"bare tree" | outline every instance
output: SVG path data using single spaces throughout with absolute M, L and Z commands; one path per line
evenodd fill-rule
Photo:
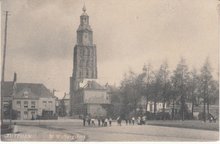
M 180 96 L 180 100 L 181 106 L 180 111 L 181 115 L 181 119 L 183 120 L 185 119 L 186 105 L 186 96 L 188 88 L 188 84 L 189 76 L 188 67 L 185 62 L 185 59 L 181 58 L 180 61 L 177 66 L 175 70 L 174 71 L 172 79 L 173 79 L 174 85 L 176 92 L 177 95 Z
M 200 82 L 201 82 L 200 84 L 203 95 L 203 118 L 205 123 L 206 119 L 206 103 L 207 105 L 207 113 L 209 116 L 209 97 L 210 93 L 209 95 L 210 92 L 209 91 L 212 80 L 211 67 L 209 61 L 209 59 L 207 58 L 204 64 L 201 69 Z
M 169 73 L 170 73 L 168 69 L 168 65 L 166 61 L 164 61 L 163 64 L 162 63 L 159 70 L 159 74 L 161 81 L 160 79 L 161 85 L 160 83 L 161 87 L 161 91 L 160 89 L 161 93 L 160 98 L 162 100 L 163 106 L 163 110 L 162 108 L 163 114 L 163 119 L 165 119 L 164 114 L 165 116 L 165 105 L 169 98 L 169 87 L 170 89 L 169 83 L 170 79 L 169 81 Z

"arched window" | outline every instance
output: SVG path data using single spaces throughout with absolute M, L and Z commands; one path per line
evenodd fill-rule
M 89 69 L 87 69 L 86 71 L 86 75 L 88 78 L 89 74 Z

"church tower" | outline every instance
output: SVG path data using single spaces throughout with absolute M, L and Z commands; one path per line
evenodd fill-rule
M 96 50 L 96 46 L 97 45 L 93 44 L 93 32 L 89 24 L 89 17 L 86 12 L 86 8 L 84 4 L 83 10 L 83 14 L 80 17 L 80 24 L 77 30 L 77 43 L 74 48 L 74 52 L 73 69 L 73 73 L 72 77 L 75 82 L 74 81 L 74 85 L 73 89 L 76 90 L 77 90 L 79 86 L 78 84 L 79 81 L 83 81 L 85 79 L 97 79 L 97 61 Z
M 86 12 L 86 8 L 84 4 L 82 11 L 83 9 L 83 13 L 80 17 L 80 24 L 77 30 L 77 42 L 74 48 L 73 57 L 73 70 L 72 77 L 70 77 L 70 87 L 71 105 L 73 105 L 79 102 L 77 97 L 80 97 L 76 94 L 80 87 L 79 88 L 79 83 L 86 79 L 97 79 L 97 61 L 96 46 L 93 42 L 93 32 L 89 24 L 89 17 Z

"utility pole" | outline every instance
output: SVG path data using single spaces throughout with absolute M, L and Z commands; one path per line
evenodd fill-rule
M 5 14 L 6 14 L 5 19 L 5 27 L 4 36 L 4 40 L 3 55 L 3 61 L 2 70 L 1 85 L 2 86 L 4 82 L 4 76 L 5 68 L 6 54 L 7 40 L 7 26 L 9 11 L 6 11 Z M 3 92 L 2 92 L 3 90 L 1 89 L 1 125 L 3 125 L 3 116 L 4 114 L 3 107 L 4 109 L 3 104 Z
M 2 73 L 2 80 L 0 81 L 4 82 L 4 76 L 5 68 L 6 54 L 7 40 L 7 27 L 8 15 L 9 11 L 6 11 L 5 23 L 5 27 L 4 36 L 5 34 L 4 39 L 4 45 L 3 49 L 4 48 L 3 54 L 3 58 Z

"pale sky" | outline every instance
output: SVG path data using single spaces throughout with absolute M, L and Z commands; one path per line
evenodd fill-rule
M 97 46 L 98 74 L 98 81 L 102 84 L 106 83 L 119 85 L 124 73 L 131 69 L 136 72 L 141 72 L 144 64 L 151 63 L 156 70 L 164 60 L 167 60 L 170 70 L 174 69 L 179 61 L 180 57 L 184 57 L 190 69 L 194 67 L 199 70 L 208 56 L 213 69 L 213 74 L 217 79 L 218 63 L 218 23 L 217 0 L 117 0 L 85 0 L 88 15 L 90 16 L 90 24 L 93 30 L 94 42 Z M 17 72 L 18 78 L 18 82 L 42 83 L 50 89 L 57 89 L 62 96 L 64 92 L 69 92 L 69 78 L 72 74 L 73 64 L 73 48 L 76 43 L 76 31 L 79 25 L 80 15 L 82 14 L 83 0 L 6 0 L 2 0 L 2 11 L 9 10 L 10 14 L 8 22 L 8 41 L 6 65 L 5 80 L 13 80 L 13 72 Z M 3 34 L 5 15 L 2 13 L 2 38 Z

